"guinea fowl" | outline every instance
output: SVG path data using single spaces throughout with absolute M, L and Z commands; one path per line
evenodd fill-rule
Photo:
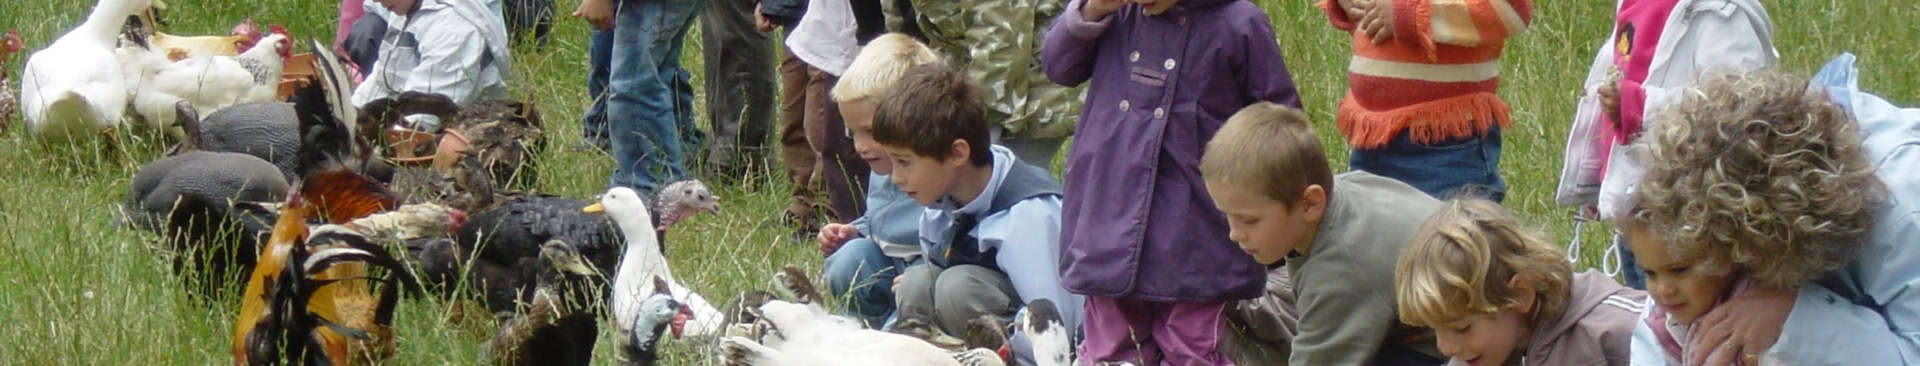
M 132 227 L 157 232 L 163 236 L 164 247 L 172 254 L 174 270 L 190 283 L 197 279 L 204 295 L 231 282 L 228 273 L 248 273 L 253 266 L 257 247 L 265 240 L 273 219 L 265 212 L 235 202 L 265 202 L 282 200 L 290 185 L 271 164 L 250 155 L 199 150 L 201 143 L 198 134 L 189 133 L 178 150 L 171 155 L 142 166 L 134 175 L 121 208 L 121 222 Z M 180 119 L 189 127 L 196 123 L 192 108 L 183 102 L 176 109 Z M 188 275 L 194 273 L 206 275 L 202 277 Z
M 206 116 L 198 121 L 198 128 L 189 130 L 186 124 L 182 123 L 183 132 L 190 136 L 197 130 L 199 149 L 209 151 L 241 153 L 254 156 L 271 163 L 289 180 L 294 179 L 294 163 L 299 144 L 298 121 L 292 104 L 280 102 L 240 104 L 221 109 Z
M 324 226 L 309 233 L 307 219 L 312 218 L 335 224 L 347 223 L 397 206 L 395 196 L 381 184 L 363 174 L 371 151 L 359 143 L 345 121 L 354 119 L 356 112 L 349 103 L 346 76 L 325 46 L 310 41 L 319 73 L 297 88 L 293 97 L 303 133 L 296 170 L 301 178 L 283 204 L 268 243 L 260 255 L 243 296 L 234 327 L 232 354 L 237 364 L 274 363 L 289 359 L 305 363 L 346 364 L 356 360 L 375 361 L 391 356 L 393 340 L 390 327 L 399 287 L 410 281 L 398 263 L 383 257 L 384 249 L 351 240 L 349 235 L 328 236 L 336 231 L 351 234 L 355 230 L 342 226 Z M 389 268 L 386 275 L 398 281 L 376 294 L 370 289 L 371 282 L 380 280 L 369 272 L 368 266 Z M 339 237 L 346 247 L 333 247 L 314 239 Z M 335 249 L 359 250 L 331 257 L 317 256 Z M 328 265 L 321 258 L 338 258 L 342 263 Z

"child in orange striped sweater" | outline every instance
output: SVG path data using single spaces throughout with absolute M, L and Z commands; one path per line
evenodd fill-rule
M 1497 95 L 1500 58 L 1506 39 L 1523 31 L 1532 19 L 1530 0 L 1325 0 L 1319 5 L 1327 12 L 1333 27 L 1353 34 L 1353 55 L 1348 66 L 1349 90 L 1340 103 L 1337 114 L 1338 126 L 1352 148 L 1349 167 L 1400 180 L 1439 198 L 1461 190 L 1498 201 L 1503 199 L 1506 187 L 1498 172 L 1501 128 L 1510 125 L 1508 107 Z

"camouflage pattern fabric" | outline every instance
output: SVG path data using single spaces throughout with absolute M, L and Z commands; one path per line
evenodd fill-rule
M 1039 57 L 1041 38 L 1052 19 L 1062 12 L 1067 2 L 1055 0 L 995 0 L 979 1 L 911 0 L 917 21 L 930 46 L 947 58 L 950 64 L 962 68 L 967 76 L 979 82 L 988 91 L 990 116 L 1008 132 L 1005 137 L 1014 139 L 1066 137 L 1072 135 L 1084 95 L 1083 87 L 1068 88 L 1047 80 L 1042 72 Z

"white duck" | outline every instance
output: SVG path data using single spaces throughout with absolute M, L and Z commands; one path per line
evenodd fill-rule
M 697 336 L 712 335 L 724 322 L 722 313 L 702 297 L 681 285 L 672 274 L 660 245 L 647 204 L 635 190 L 617 186 L 601 196 L 598 202 L 582 209 L 590 213 L 604 212 L 615 222 L 625 237 L 626 243 L 613 281 L 612 298 L 613 319 L 623 339 L 632 339 L 635 330 L 630 328 L 642 311 L 641 301 L 654 292 L 652 278 L 657 276 L 669 284 L 671 292 L 680 303 L 690 308 L 693 317 L 685 322 L 685 333 Z
M 150 6 L 150 0 L 100 0 L 85 21 L 46 47 L 30 55 L 21 78 L 20 105 L 30 132 L 41 138 L 67 138 L 118 126 L 124 115 L 129 96 L 129 80 L 124 74 L 116 52 L 118 36 L 126 18 Z

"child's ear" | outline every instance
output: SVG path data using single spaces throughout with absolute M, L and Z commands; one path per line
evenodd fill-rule
M 1307 222 L 1317 224 L 1322 220 L 1327 204 L 1327 193 L 1323 187 L 1317 184 L 1313 184 L 1306 187 L 1301 193 L 1301 198 L 1298 202 Z
M 955 139 L 949 148 L 947 163 L 957 162 L 962 163 L 967 163 L 971 161 L 971 154 L 972 148 L 966 139 Z
M 1534 310 L 1534 305 L 1537 300 L 1537 293 L 1530 283 L 1518 275 L 1513 275 L 1508 282 L 1508 288 L 1517 294 L 1514 305 L 1516 310 L 1528 315 Z

